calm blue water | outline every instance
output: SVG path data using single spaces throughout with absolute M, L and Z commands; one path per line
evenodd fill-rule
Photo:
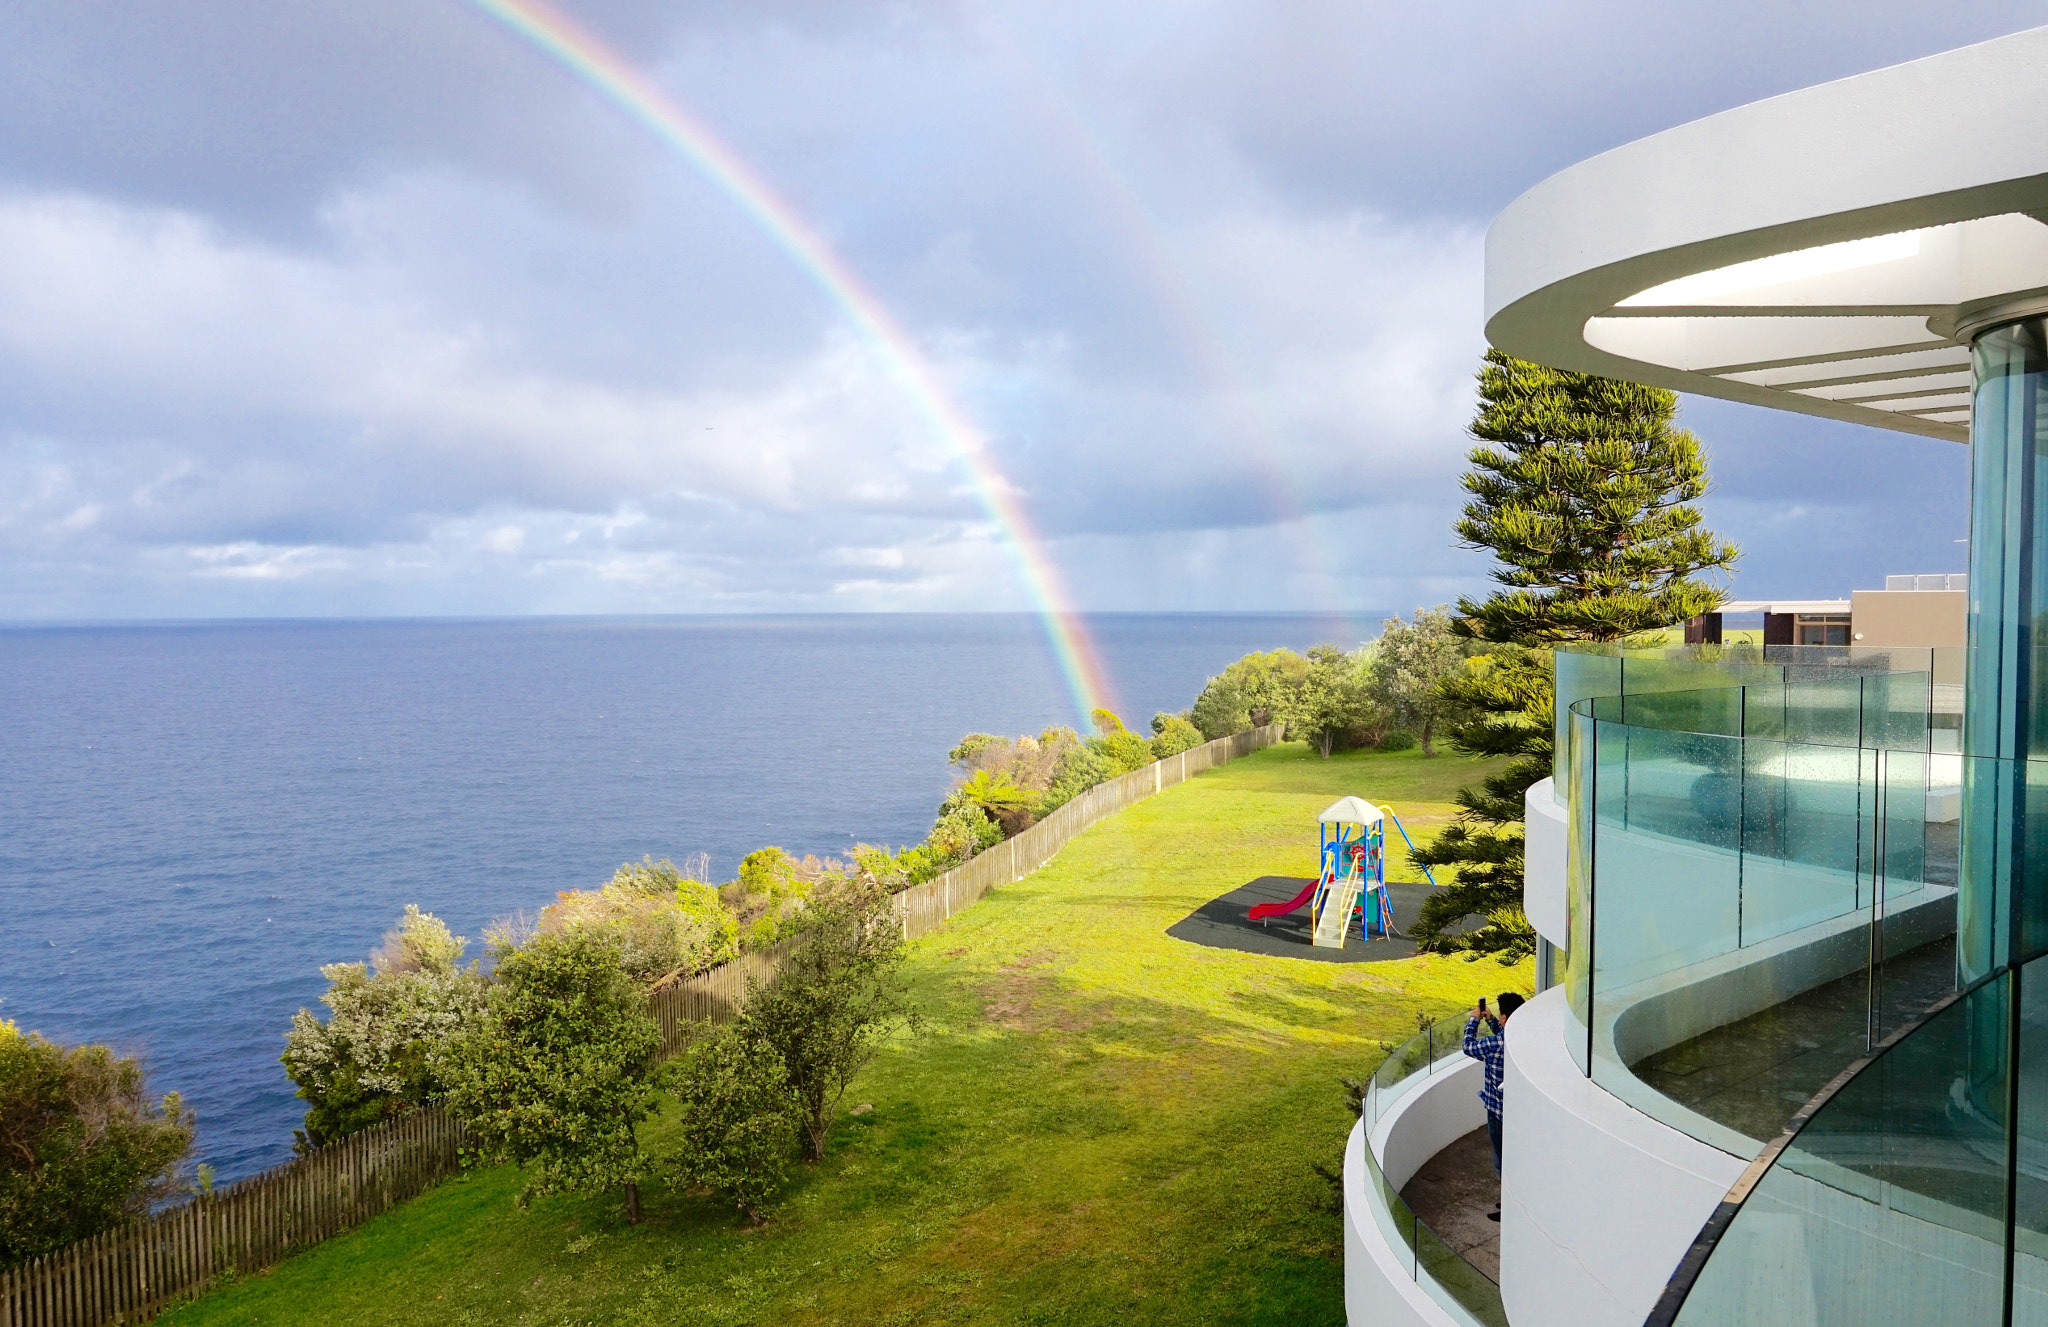
M 899 845 L 921 839 L 950 780 L 944 752 L 967 730 L 1030 731 L 1075 717 L 1034 619 L 1018 615 L 844 616 L 253 623 L 0 628 L 0 1015 L 61 1040 L 104 1041 L 147 1058 L 156 1091 L 179 1090 L 199 1113 L 201 1155 L 229 1179 L 284 1159 L 302 1110 L 277 1060 L 292 1011 L 318 1003 L 321 963 L 362 958 L 411 901 L 475 939 L 491 918 L 544 905 L 558 889 L 600 884 L 622 860 L 706 851 L 720 879 L 763 843 L 826 855 L 862 840 Z M 1380 616 L 1100 615 L 1089 620 L 1131 725 L 1191 703 L 1206 677 L 1248 650 L 1357 639 Z

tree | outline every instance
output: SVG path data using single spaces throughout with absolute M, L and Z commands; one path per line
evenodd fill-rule
M 678 1139 L 672 1168 L 675 1181 L 684 1187 L 703 1187 L 728 1196 L 756 1226 L 764 1222 L 763 1207 L 781 1186 L 797 1139 L 799 1108 L 781 1056 L 772 1044 L 747 1036 L 742 1028 L 726 1026 L 691 1048 L 672 1080 L 678 1107 Z
M 1504 587 L 1481 602 L 1461 598 L 1453 628 L 1459 635 L 1495 646 L 1442 684 L 1442 696 L 1457 716 L 1447 726 L 1460 750 L 1512 757 L 1507 770 L 1459 793 L 1459 821 L 1415 855 L 1418 861 L 1457 870 L 1454 887 L 1430 899 L 1411 935 L 1425 951 L 1495 951 L 1507 962 L 1531 950 L 1534 937 L 1521 910 L 1523 794 L 1551 769 L 1554 691 L 1547 645 L 1576 640 L 1613 641 L 1680 621 L 1719 605 L 1725 592 L 1700 574 L 1732 569 L 1739 551 L 1704 528 L 1695 501 L 1708 491 L 1705 454 L 1697 438 L 1673 426 L 1678 400 L 1669 391 L 1542 367 L 1489 350 L 1479 373 L 1480 405 L 1470 432 L 1476 442 L 1463 483 L 1471 498 L 1454 528 L 1466 547 L 1489 549 L 1499 562 L 1491 576 Z M 1449 929 L 1473 915 L 1487 922 L 1463 935 Z
M 835 1110 L 850 1083 L 885 1038 L 918 1022 L 899 971 L 904 958 L 902 932 L 887 894 L 862 881 L 849 881 L 814 896 L 797 929 L 793 946 L 779 971 L 767 983 L 751 987 L 739 1021 L 742 1036 L 771 1046 L 779 1056 L 798 1106 L 808 1160 L 822 1159 Z
M 1300 686 L 1281 712 L 1291 731 L 1298 730 L 1316 747 L 1322 757 L 1328 759 L 1338 738 L 1348 729 L 1363 720 L 1370 702 L 1363 691 L 1354 661 L 1331 643 L 1313 647 L 1308 654 L 1308 666 Z
M 104 1045 L 64 1047 L 0 1019 L 0 1268 L 46 1253 L 140 1216 L 185 1188 L 183 1169 L 192 1148 L 195 1121 L 176 1093 L 152 1102 L 138 1061 L 116 1056 Z
M 748 853 L 739 863 L 737 879 L 723 887 L 721 893 L 737 916 L 748 947 L 758 949 L 774 944 L 783 934 L 789 919 L 802 907 L 812 885 L 798 870 L 798 862 L 780 847 L 770 846 Z
M 1370 687 L 1389 709 L 1395 722 L 1416 728 L 1424 755 L 1433 756 L 1432 731 L 1448 705 L 1440 690 L 1443 683 L 1461 670 L 1465 651 L 1447 608 L 1417 608 L 1412 624 L 1397 617 L 1386 619 L 1367 666 Z
M 980 809 L 986 817 L 998 825 L 1007 837 L 1019 832 L 1031 823 L 1031 811 L 1037 800 L 1037 794 L 1018 785 L 1008 771 L 992 772 L 986 769 L 979 769 L 956 789 L 959 799 Z
M 434 916 L 409 904 L 404 916 L 366 963 L 323 965 L 321 973 L 331 984 L 321 998 L 330 1011 L 325 1024 L 304 1008 L 295 1013 L 281 1060 L 307 1107 L 303 1129 L 296 1131 L 296 1151 L 308 1152 L 436 1098 L 445 1088 L 437 1064 L 444 1047 L 484 1010 L 487 983 L 474 965 L 461 966 L 465 943 Z
M 1190 720 L 1207 741 L 1249 730 L 1252 726 L 1248 703 L 1235 679 L 1220 675 L 1210 679 L 1190 710 Z
M 1492 551 L 1498 563 L 1490 576 L 1504 588 L 1482 601 L 1458 600 L 1460 631 L 1482 641 L 1534 644 L 1571 640 L 1614 641 L 1711 611 L 1726 598 L 1723 588 L 1697 578 L 1703 572 L 1732 570 L 1739 550 L 1704 528 L 1696 501 L 1709 491 L 1705 453 L 1696 435 L 1674 427 L 1678 398 L 1668 390 L 1544 367 L 1489 349 L 1479 376 L 1481 404 L 1469 433 L 1477 440 L 1463 486 L 1471 496 L 1454 528 L 1464 547 Z
M 1283 716 L 1309 670 L 1309 660 L 1291 650 L 1279 649 L 1268 652 L 1253 652 L 1237 660 L 1216 677 L 1211 678 L 1190 712 L 1190 718 L 1209 740 L 1269 723 Z
M 1506 768 L 1455 794 L 1461 813 L 1434 841 L 1421 844 L 1412 857 L 1422 865 L 1454 867 L 1456 875 L 1446 888 L 1427 897 L 1409 936 L 1427 952 L 1495 952 L 1507 963 L 1533 951 L 1535 936 L 1522 911 L 1524 859 L 1523 795 L 1551 770 L 1553 685 L 1549 651 L 1499 645 L 1472 659 L 1443 685 L 1447 732 L 1454 747 L 1469 754 L 1511 757 Z M 1451 930 L 1471 916 L 1486 919 L 1481 927 L 1461 935 Z
M 463 1122 L 485 1157 L 518 1163 L 528 1176 L 519 1203 L 559 1191 L 622 1188 L 629 1220 L 641 1219 L 639 1184 L 646 1168 L 635 1130 L 655 1104 L 650 1074 L 661 1040 L 641 986 L 623 969 L 621 939 L 607 927 L 581 926 L 533 937 L 521 948 L 500 954 L 485 1012 L 446 1052 L 447 1105 Z
M 653 988 L 735 957 L 738 950 L 740 920 L 711 884 L 685 877 L 671 861 L 646 858 L 640 864 L 624 863 L 604 887 L 596 891 L 564 890 L 541 915 L 537 929 L 547 934 L 582 925 L 610 926 L 621 939 L 624 968 L 645 987 Z M 781 903 L 781 896 L 771 896 L 771 904 Z
M 1160 713 L 1153 718 L 1152 727 L 1155 735 L 1150 744 L 1154 758 L 1162 760 L 1202 745 L 1205 740 L 1199 728 L 1185 715 Z

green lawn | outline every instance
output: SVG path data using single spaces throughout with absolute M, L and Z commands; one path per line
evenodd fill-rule
M 847 1101 L 873 1109 L 841 1119 L 828 1160 L 798 1174 L 764 1230 L 747 1230 L 711 1200 L 653 1188 L 644 1226 L 626 1225 L 612 1195 L 560 1198 L 515 1210 L 516 1172 L 477 1171 L 270 1271 L 218 1290 L 166 1319 L 174 1324 L 640 1323 L 1341 1323 L 1339 1220 L 1316 1206 L 1327 1190 L 1309 1162 L 1335 1162 L 1349 1126 L 1336 1078 L 1360 1075 L 1413 1028 L 1415 1010 L 1445 1015 L 1481 994 L 1530 985 L 1530 971 L 1443 957 L 1348 967 L 1203 949 L 1165 937 L 1162 930 L 1198 905 L 1258 874 L 1310 874 L 1315 858 L 1314 812 L 1344 792 L 1392 803 L 1413 832 L 1443 825 L 1451 790 L 1489 767 L 1460 757 L 1362 753 L 1322 761 L 1288 743 L 1199 777 L 1097 825 L 1031 878 L 995 892 L 913 947 L 910 972 L 931 1024 L 925 1034 L 885 1050 Z M 1414 871 L 1396 845 L 1393 879 Z

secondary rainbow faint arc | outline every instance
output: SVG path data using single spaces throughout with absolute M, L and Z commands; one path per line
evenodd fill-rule
M 912 339 L 883 304 L 798 213 L 729 146 L 602 41 L 556 9 L 535 0 L 467 0 L 475 8 L 533 44 L 675 149 L 773 240 L 869 340 L 936 432 L 957 453 L 979 502 L 1003 535 L 1028 595 L 1033 599 L 1081 719 L 1098 707 L 1113 709 L 1111 692 L 1099 658 L 1053 564 L 1008 481 L 984 454 L 982 433 L 939 380 Z

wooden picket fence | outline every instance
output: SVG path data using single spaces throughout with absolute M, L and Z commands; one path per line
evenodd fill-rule
M 460 1122 L 439 1108 L 425 1107 L 191 1200 L 0 1273 L 0 1327 L 101 1327 L 144 1322 L 170 1304 L 198 1293 L 221 1277 L 258 1272 L 293 1252 L 345 1231 L 440 1182 L 460 1168 L 463 1134 Z M 998 885 L 1019 880 L 1047 862 L 1083 829 L 1163 789 L 1281 740 L 1277 724 L 1213 741 L 1092 788 L 1028 829 L 938 878 L 899 893 L 895 900 L 906 938 L 927 934 Z M 661 1027 L 666 1052 L 680 1048 L 696 1023 L 729 1021 L 743 1005 L 749 981 L 771 976 L 784 952 L 780 947 L 749 954 L 652 995 L 649 1010 Z

